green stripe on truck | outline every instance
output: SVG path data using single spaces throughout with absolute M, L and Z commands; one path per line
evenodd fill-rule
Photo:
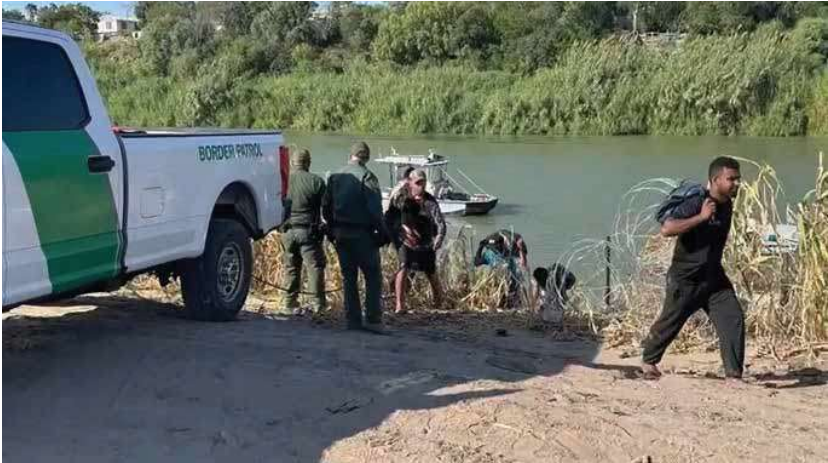
M 94 282 L 115 277 L 120 271 L 118 259 L 121 244 L 118 229 L 118 218 L 108 174 L 90 174 L 87 165 L 87 157 L 99 154 L 94 142 L 84 130 L 44 132 L 4 132 L 2 136 L 20 171 L 32 211 L 42 249 L 47 260 L 48 270 L 54 293 L 69 291 Z

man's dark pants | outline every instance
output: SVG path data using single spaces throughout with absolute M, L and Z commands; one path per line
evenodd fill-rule
M 361 271 L 365 280 L 365 322 L 372 324 L 381 323 L 382 319 L 381 301 L 382 283 L 382 273 L 379 249 L 376 243 L 368 232 L 341 234 L 337 236 L 335 245 L 340 263 L 344 289 L 344 303 L 348 325 L 352 327 L 362 326 L 362 313 L 358 285 L 358 272 Z
M 649 334 L 643 343 L 643 363 L 655 365 L 660 362 L 667 348 L 675 338 L 691 315 L 699 309 L 705 310 L 718 333 L 720 352 L 727 377 L 742 377 L 744 361 L 745 339 L 744 315 L 740 304 L 735 295 L 732 285 L 726 277 L 702 282 L 683 280 L 668 276 L 667 289 L 663 309 L 659 317 L 652 326 Z

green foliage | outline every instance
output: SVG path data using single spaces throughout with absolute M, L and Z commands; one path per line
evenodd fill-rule
M 344 6 L 337 2 L 338 8 L 336 11 L 337 15 L 340 39 L 346 47 L 356 52 L 360 52 L 364 53 L 369 51 L 379 29 L 380 16 L 383 11 L 381 8 L 358 4 L 348 3 Z
M 826 136 L 828 133 L 828 73 L 822 72 L 816 82 L 813 90 L 812 101 L 808 109 L 808 125 L 807 129 L 809 134 Z
M 439 63 L 443 63 L 454 55 L 456 50 L 452 49 L 455 39 L 455 27 L 463 10 L 462 5 L 454 2 L 417 2 L 409 5 L 402 14 L 390 14 L 381 25 L 374 43 L 374 53 L 377 59 L 392 61 L 399 64 L 413 64 L 423 60 Z
M 5 20 L 21 21 L 25 21 L 25 17 L 22 12 L 15 10 L 10 10 L 2 9 L 2 19 Z
M 87 6 L 77 3 L 59 5 L 51 4 L 47 6 L 36 9 L 37 22 L 44 27 L 60 30 L 69 34 L 76 38 L 88 38 L 92 36 L 97 29 L 97 24 L 101 14 Z
M 616 2 L 566 2 L 564 6 L 558 26 L 565 31 L 567 35 L 574 39 L 586 39 L 599 37 L 614 29 L 618 8 Z
M 614 2 L 542 2 L 537 4 L 509 3 L 495 8 L 493 12 L 493 21 L 502 38 L 499 53 L 502 68 L 509 71 L 527 74 L 553 66 L 561 55 L 573 42 L 601 38 L 612 32 L 615 28 L 616 18 L 620 11 Z
M 828 56 L 828 18 L 824 2 L 500 2 L 395 2 L 382 6 L 344 2 L 331 4 L 326 14 L 315 14 L 315 2 L 137 2 L 135 10 L 143 29 L 142 39 L 83 44 L 116 123 L 130 125 L 214 125 L 385 133 L 534 134 L 713 134 L 796 135 L 828 132 L 828 81 L 823 70 Z M 690 33 L 680 44 L 665 48 L 645 45 L 629 30 Z M 54 7 L 75 12 L 73 18 L 84 17 L 78 8 Z
M 162 18 L 168 17 L 189 18 L 195 14 L 196 6 L 195 2 L 173 1 L 169 2 L 149 1 L 140 1 L 135 3 L 134 13 L 139 22 L 139 24 L 142 28 Z
M 313 41 L 313 29 L 309 26 L 308 19 L 316 4 L 312 2 L 269 2 L 253 17 L 250 28 L 252 36 L 271 42 L 288 42 L 292 44 L 307 43 Z
M 203 60 L 211 55 L 215 45 L 215 32 L 209 20 L 204 15 L 193 13 L 185 17 L 168 15 L 162 16 L 150 22 L 144 30 L 140 45 L 142 53 L 152 71 L 161 75 L 167 75 L 170 70 L 171 63 L 174 59 L 183 55 L 195 56 L 197 60 Z
M 209 60 L 199 63 L 184 52 L 177 55 L 169 77 L 158 77 L 141 64 L 142 51 L 125 45 L 89 55 L 115 118 L 119 123 L 159 125 L 226 125 L 380 133 L 609 134 L 742 134 L 784 136 L 823 132 L 828 125 L 828 82 L 823 73 L 827 21 L 814 18 L 787 32 L 778 24 L 765 25 L 752 33 L 723 37 L 712 36 L 692 38 L 671 52 L 616 38 L 573 42 L 552 66 L 529 76 L 501 71 L 480 71 L 464 65 L 413 69 L 339 58 L 338 64 L 322 69 L 320 63 L 336 61 L 328 51 L 303 43 L 293 48 L 291 57 L 296 73 L 271 77 L 254 66 L 266 53 L 255 42 L 241 39 L 222 43 Z M 111 63 L 106 56 L 117 56 L 118 64 Z
M 641 32 L 675 32 L 680 30 L 682 15 L 687 5 L 687 2 L 682 2 L 668 1 L 664 2 L 644 1 L 635 1 L 619 4 L 619 11 L 624 12 L 626 21 L 629 23 L 630 29 Z
M 824 2 L 760 2 L 688 2 L 682 14 L 681 22 L 686 32 L 697 34 L 728 34 L 753 31 L 760 24 L 771 21 L 780 21 L 787 27 L 793 26 L 797 20 L 803 17 L 819 16 L 823 14 Z

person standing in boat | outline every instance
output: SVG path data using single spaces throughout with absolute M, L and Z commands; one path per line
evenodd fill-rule
M 409 271 L 420 271 L 425 273 L 431 285 L 435 307 L 441 307 L 443 298 L 442 289 L 436 271 L 436 253 L 442 246 L 446 233 L 446 224 L 438 202 L 431 194 L 426 191 L 427 177 L 424 170 L 418 169 L 410 173 L 407 184 L 401 188 L 397 194 L 391 197 L 385 217 L 387 227 L 391 232 L 393 241 L 398 251 L 400 267 L 395 276 L 396 313 L 406 312 L 405 303 Z

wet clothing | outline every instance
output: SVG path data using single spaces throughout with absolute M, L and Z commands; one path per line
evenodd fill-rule
M 325 190 L 325 183 L 320 177 L 303 169 L 298 169 L 290 174 L 287 197 L 292 205 L 291 215 L 284 227 L 281 237 L 285 251 L 284 258 L 287 291 L 286 306 L 289 310 L 298 308 L 298 298 L 301 287 L 301 277 L 303 264 L 307 264 L 308 284 L 309 292 L 313 293 L 312 302 L 314 310 L 323 310 L 326 306 L 324 270 L 326 266 L 326 259 L 323 248 L 323 236 L 321 230 L 321 208 Z
M 391 190 L 388 196 L 388 207 L 390 208 L 391 205 L 395 200 L 403 189 L 406 188 L 407 180 L 402 180 L 395 185 Z
M 422 272 L 428 275 L 432 275 L 436 273 L 436 252 L 431 249 L 413 249 L 403 245 L 398 248 L 398 257 L 401 269 Z
M 508 290 L 504 301 L 502 301 L 501 306 L 510 307 L 516 307 L 520 301 L 519 289 L 524 277 L 519 261 L 521 254 L 528 256 L 528 249 L 520 234 L 504 229 L 489 235 L 480 241 L 474 260 L 476 266 L 484 265 L 492 267 L 505 266 L 509 275 Z
M 643 362 L 650 364 L 657 364 L 670 344 L 692 314 L 701 309 L 707 313 L 713 323 L 719 338 L 720 351 L 727 376 L 739 377 L 743 374 L 745 340 L 744 313 L 722 265 L 722 257 L 732 222 L 732 201 L 725 204 L 718 204 L 714 216 L 707 222 L 700 224 L 677 238 L 670 269 L 668 270 L 665 301 L 660 316 L 653 324 L 647 337 L 643 342 Z M 684 219 L 700 214 L 705 197 L 695 196 L 688 199 L 674 210 L 671 218 Z
M 442 247 L 446 234 L 446 223 L 438 202 L 429 192 L 423 192 L 421 201 L 413 198 L 408 188 L 404 187 L 393 197 L 385 216 L 386 225 L 391 233 L 394 244 L 399 247 L 403 245 L 403 226 L 407 226 L 408 228 L 417 232 L 419 236 L 419 241 L 413 250 L 436 250 Z
M 331 230 L 336 250 L 339 257 L 344 287 L 344 305 L 349 326 L 362 326 L 362 314 L 358 286 L 358 271 L 362 272 L 366 284 L 365 307 L 365 322 L 370 323 L 381 323 L 381 292 L 382 280 L 379 248 L 388 236 L 382 216 L 381 194 L 376 176 L 364 166 L 354 162 L 350 163 L 329 177 L 325 196 L 323 202 L 323 215 Z
M 520 281 L 522 278 L 517 257 L 506 257 L 492 248 L 485 247 L 479 253 L 479 260 L 477 256 L 474 263 L 477 265 L 483 265 L 491 267 L 498 267 L 502 266 L 506 267 L 510 276 L 513 281 Z
M 528 255 L 528 249 L 521 235 L 510 230 L 503 229 L 489 235 L 480 241 L 475 257 L 475 265 L 492 265 L 491 260 L 496 256 L 500 259 L 519 258 L 520 254 Z
M 386 225 L 391 233 L 393 241 L 398 250 L 398 255 L 401 268 L 406 270 L 421 271 L 432 276 L 436 271 L 436 252 L 443 244 L 446 233 L 446 224 L 438 202 L 429 192 L 423 192 L 422 199 L 418 200 L 413 197 L 407 187 L 403 187 L 391 199 L 388 210 L 385 215 Z M 412 247 L 404 242 L 405 233 L 403 226 L 416 232 L 419 236 L 418 244 Z

